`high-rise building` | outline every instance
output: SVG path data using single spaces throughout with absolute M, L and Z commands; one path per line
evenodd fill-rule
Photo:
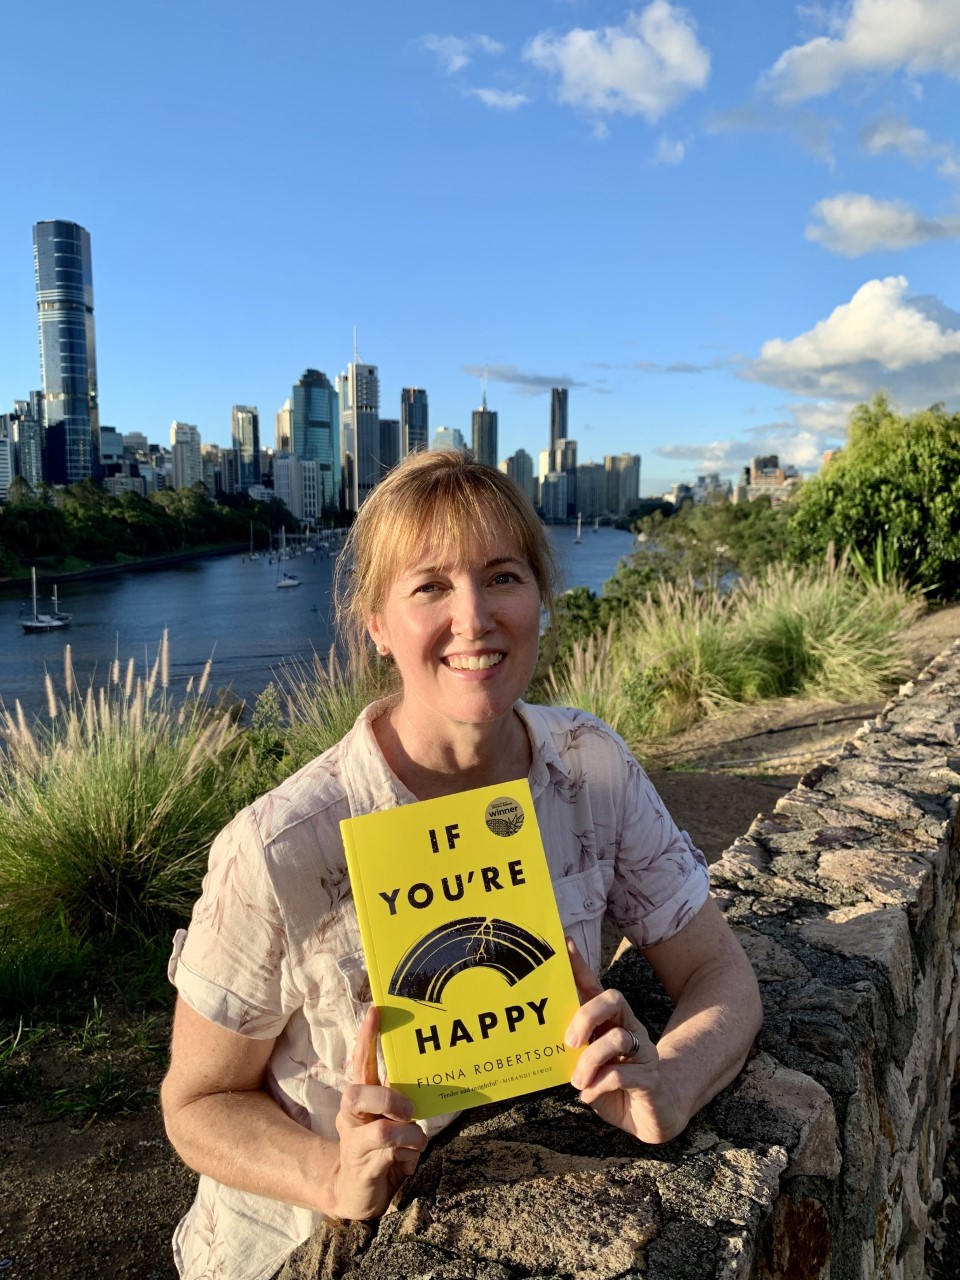
M 45 478 L 53 484 L 74 484 L 89 476 L 99 477 L 99 422 L 90 235 L 84 228 L 72 222 L 56 220 L 38 222 L 33 229 L 34 261 L 40 346 L 46 462 Z
M 565 438 L 561 438 L 550 452 L 550 470 L 564 473 L 567 477 L 566 491 L 568 506 L 568 518 L 574 518 L 577 512 L 577 444 L 575 440 Z
M 604 462 L 606 477 L 606 508 L 612 515 L 628 515 L 639 500 L 641 456 L 623 453 L 619 455 L 609 455 L 605 457 Z
M 281 409 L 275 414 L 275 449 L 277 453 L 289 452 L 291 448 L 292 424 L 292 416 L 293 412 L 291 398 L 288 397 Z
M 403 388 L 401 393 L 400 444 L 401 457 L 406 457 L 411 453 L 427 449 L 429 445 L 429 421 L 427 392 L 421 388 Z
M 540 492 L 541 506 L 544 518 L 549 521 L 564 521 L 567 517 L 568 504 L 567 483 L 568 477 L 564 472 L 550 471 L 541 480 Z
M 462 432 L 457 428 L 440 426 L 435 433 L 431 446 L 432 450 L 464 450 L 466 446 Z
M 341 431 L 344 455 L 351 454 L 353 462 L 350 487 L 347 493 L 347 509 L 356 511 L 385 473 L 386 468 L 380 454 L 379 405 L 379 381 L 377 367 L 360 363 L 356 358 L 339 378 L 341 397 Z
M 555 450 L 561 440 L 568 438 L 568 388 L 551 388 L 550 444 L 550 448 Z
M 199 483 L 203 483 L 203 473 L 200 432 L 196 426 L 174 420 L 171 426 L 170 433 L 172 474 L 171 487 L 175 489 L 190 488 Z
M 10 486 L 16 473 L 15 461 L 16 451 L 14 435 L 13 417 L 9 414 L 0 414 L 0 502 L 6 502 Z
M 487 408 L 485 389 L 481 407 L 472 412 L 472 452 L 475 460 L 493 467 L 497 467 L 498 441 L 498 413 Z
M 248 493 L 251 484 L 259 484 L 261 480 L 260 453 L 259 414 L 256 407 L 235 405 L 232 409 L 231 436 L 233 449 L 237 456 L 237 468 L 240 492 Z
M 28 401 L 15 401 L 13 414 L 17 472 L 32 489 L 36 490 L 43 481 L 43 423 L 42 392 L 33 391 Z
M 401 424 L 399 419 L 387 419 L 381 418 L 379 422 L 379 442 L 378 457 L 384 471 L 389 470 L 399 462 L 400 458 Z
M 604 514 L 606 507 L 606 474 L 604 465 L 591 461 L 577 465 L 576 478 L 577 512 L 585 520 L 592 520 Z
M 288 451 L 304 461 L 315 461 L 318 465 L 317 473 L 318 497 L 322 510 L 339 512 L 343 504 L 340 398 L 336 389 L 323 372 L 308 368 L 292 389 Z M 281 409 L 277 429 L 278 453 L 283 452 L 279 447 L 281 432 L 280 423 Z
M 521 447 L 515 454 L 507 458 L 505 465 L 505 471 L 532 502 L 535 496 L 533 458 Z
M 274 459 L 274 494 L 285 503 L 291 513 L 300 520 L 313 521 L 322 519 L 322 510 L 320 504 L 322 467 L 315 459 L 301 459 L 297 454 L 277 454 Z

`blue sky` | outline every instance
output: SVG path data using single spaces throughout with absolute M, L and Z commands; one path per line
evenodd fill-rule
M 960 4 L 955 0 L 851 0 L 831 6 L 750 0 L 622 5 L 595 0 L 445 0 L 259 0 L 7 1 L 0 15 L 6 74 L 0 132 L 6 191 L 0 210 L 0 412 L 40 383 L 30 228 L 40 218 L 77 220 L 92 233 L 101 422 L 167 442 L 173 418 L 197 424 L 205 441 L 228 442 L 231 404 L 257 404 L 264 442 L 273 444 L 273 416 L 306 366 L 334 376 L 351 360 L 354 324 L 361 359 L 380 366 L 382 416 L 398 416 L 401 386 L 427 387 L 432 425 L 468 428 L 486 367 L 489 405 L 500 413 L 500 455 L 546 445 L 551 385 L 570 387 L 570 425 L 582 461 L 621 451 L 641 452 L 643 493 L 712 469 L 731 477 L 755 453 L 774 452 L 804 468 L 816 468 L 823 450 L 841 442 L 850 407 L 884 387 L 904 412 L 938 401 L 960 410 Z

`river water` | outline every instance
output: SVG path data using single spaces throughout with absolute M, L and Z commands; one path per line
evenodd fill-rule
M 49 671 L 59 691 L 63 689 L 64 645 L 70 644 L 73 665 L 81 689 L 104 678 L 115 655 L 125 665 L 132 656 L 141 672 L 152 664 L 164 628 L 169 631 L 171 685 L 181 687 L 212 658 L 211 688 L 231 690 L 250 705 L 284 663 L 309 660 L 313 651 L 325 656 L 334 638 L 330 610 L 333 561 L 319 554 L 298 556 L 283 566 L 301 579 L 298 589 L 276 590 L 277 566 L 236 554 L 202 559 L 166 569 L 132 571 L 101 579 L 68 580 L 58 586 L 60 608 L 73 614 L 71 626 L 62 631 L 26 635 L 17 621 L 28 588 L 0 596 L 0 701 L 9 709 L 17 698 L 30 716 L 45 709 L 44 672 Z M 620 560 L 634 549 L 632 534 L 610 528 L 585 531 L 578 545 L 574 526 L 550 526 L 549 533 L 560 560 L 566 587 L 585 586 L 598 594 Z M 49 609 L 49 599 L 40 599 L 40 612 Z

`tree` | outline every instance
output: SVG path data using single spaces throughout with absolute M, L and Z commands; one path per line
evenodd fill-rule
M 948 415 L 940 404 L 904 417 L 892 408 L 886 396 L 879 393 L 870 404 L 859 405 L 850 416 L 847 446 L 830 460 L 818 476 L 802 485 L 793 502 L 788 527 L 789 555 L 801 564 L 820 558 L 831 541 L 840 550 L 852 547 L 871 562 L 880 548 L 886 561 L 896 563 L 907 582 L 944 600 L 960 597 L 960 414 Z

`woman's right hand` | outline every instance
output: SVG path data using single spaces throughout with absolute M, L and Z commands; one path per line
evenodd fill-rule
M 347 1219 L 365 1220 L 379 1217 L 385 1212 L 398 1187 L 416 1168 L 427 1141 L 425 1134 L 412 1120 L 414 1107 L 412 1101 L 380 1081 L 377 1060 L 377 1039 L 379 1028 L 379 1012 L 374 1005 L 368 1011 L 360 1028 L 353 1056 L 353 1083 L 344 1090 L 336 1122 L 340 1140 L 340 1156 L 334 1175 L 334 1200 L 337 1216 Z

